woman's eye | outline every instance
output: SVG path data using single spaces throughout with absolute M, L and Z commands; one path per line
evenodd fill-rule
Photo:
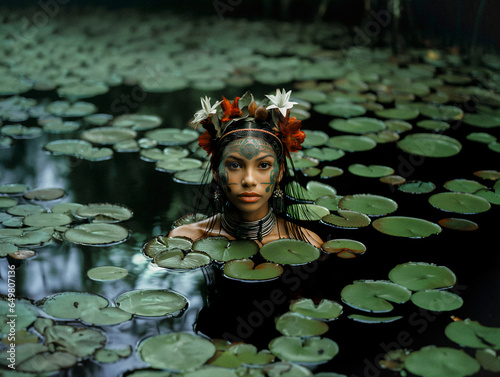
M 240 164 L 236 162 L 230 162 L 225 166 L 227 166 L 229 170 L 230 169 L 232 170 L 240 168 Z
M 269 168 L 273 165 L 271 163 L 267 162 L 263 162 L 260 164 L 260 168 L 265 169 Z

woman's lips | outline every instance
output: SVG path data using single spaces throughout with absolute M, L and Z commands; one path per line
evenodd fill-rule
M 261 197 L 262 196 L 256 193 L 243 193 L 238 195 L 239 199 L 245 202 L 254 202 L 258 201 Z

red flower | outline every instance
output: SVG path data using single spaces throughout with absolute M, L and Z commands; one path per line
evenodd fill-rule
M 213 150 L 213 140 L 211 135 L 209 131 L 205 131 L 198 139 L 198 145 L 204 149 L 207 153 L 207 156 L 211 154 Z
M 221 103 L 221 107 L 223 110 L 223 115 L 222 122 L 228 121 L 233 118 L 238 117 L 242 115 L 242 111 L 239 109 L 238 104 L 240 97 L 236 97 L 232 103 L 223 96 L 223 100 Z
M 304 132 L 300 130 L 301 125 L 301 121 L 296 119 L 295 117 L 292 117 L 287 120 L 286 119 L 282 119 L 288 123 L 285 124 L 280 118 L 279 125 L 281 135 L 281 139 L 283 143 L 287 146 L 288 152 L 294 153 L 301 149 L 306 136 Z

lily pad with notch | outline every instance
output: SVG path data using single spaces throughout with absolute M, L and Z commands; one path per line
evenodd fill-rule
M 345 210 L 340 209 L 337 211 L 338 215 L 332 214 L 325 216 L 321 219 L 321 222 L 334 226 L 342 228 L 359 228 L 369 226 L 372 220 L 366 215 L 355 211 Z
M 137 350 L 140 359 L 155 369 L 165 369 L 175 371 L 181 371 L 199 367 L 206 363 L 215 353 L 216 349 L 212 342 L 200 336 L 187 333 L 177 333 L 162 334 L 147 338 L 140 343 Z
M 87 275 L 91 280 L 98 281 L 112 281 L 122 279 L 128 275 L 128 270 L 121 267 L 113 266 L 98 266 L 100 267 L 95 267 L 87 271 Z
M 472 221 L 466 219 L 456 218 L 446 218 L 438 221 L 438 224 L 443 227 L 450 229 L 462 231 L 473 231 L 478 229 L 479 228 L 478 224 Z
M 319 148 L 314 147 L 306 150 L 304 152 L 306 156 L 316 159 L 320 161 L 333 161 L 342 158 L 345 154 L 344 150 L 329 147 Z
M 263 258 L 270 262 L 285 265 L 302 265 L 314 261 L 320 257 L 320 250 L 314 246 L 304 241 L 293 239 L 282 238 L 277 240 L 272 241 L 262 246 L 260 252 Z
M 343 302 L 352 307 L 359 310 L 376 313 L 383 313 L 388 312 L 394 309 L 393 303 L 400 304 L 409 301 L 411 296 L 411 291 L 405 287 L 389 281 L 381 280 L 361 280 L 348 285 L 343 288 L 341 292 L 341 297 Z
M 191 250 L 192 246 L 192 242 L 189 238 L 185 237 L 170 237 L 161 235 L 155 237 L 149 241 L 143 246 L 142 250 L 145 255 L 150 258 L 154 258 L 158 253 L 165 251 L 177 249 L 187 251 Z
M 206 266 L 210 264 L 212 260 L 210 256 L 207 253 L 199 251 L 193 251 L 185 253 L 182 249 L 171 249 L 162 251 L 156 254 L 154 258 L 154 263 L 158 266 L 164 268 L 178 270 L 191 270 Z
M 346 259 L 351 259 L 356 257 L 365 253 L 367 249 L 365 245 L 358 241 L 347 239 L 333 239 L 325 242 L 322 246 L 322 250 L 329 254 L 334 254 L 341 258 Z
M 54 227 L 72 224 L 73 220 L 73 217 L 63 213 L 40 213 L 26 216 L 23 220 L 23 224 L 26 226 L 37 227 L 48 227 L 46 226 Z
M 251 259 L 238 259 L 236 260 L 231 260 L 225 263 L 223 270 L 225 276 L 234 280 L 249 281 L 253 281 L 257 282 L 274 280 L 281 276 L 284 271 L 283 267 L 280 264 L 264 262 L 256 265 Z
M 277 317 L 275 322 L 276 328 L 282 335 L 289 336 L 307 337 L 314 336 L 319 336 L 325 334 L 329 330 L 329 326 L 325 322 L 303 316 L 301 314 L 294 312 L 288 312 Z
M 338 136 L 333 136 L 328 140 L 327 145 L 328 147 L 335 148 L 346 151 L 353 152 L 367 151 L 372 149 L 376 147 L 377 143 L 372 139 L 368 137 L 364 136 L 352 135 L 342 135 Z
M 438 224 L 420 218 L 400 216 L 389 216 L 377 219 L 372 222 L 373 227 L 380 232 L 388 235 L 400 237 L 415 238 L 422 238 L 430 236 L 434 234 L 439 234 L 442 229 Z
M 322 299 L 317 305 L 312 299 L 304 298 L 293 300 L 290 304 L 290 311 L 297 313 L 310 318 L 321 319 L 319 320 L 329 321 L 337 319 L 342 313 L 343 307 L 339 303 L 326 299 Z
M 341 117 L 345 118 L 356 117 L 364 115 L 367 111 L 363 106 L 356 104 L 348 102 L 329 102 L 315 105 L 313 108 L 316 112 L 325 115 Z
M 103 308 L 92 308 L 86 309 L 81 311 L 80 316 L 80 320 L 85 323 L 90 325 L 97 326 L 104 326 L 120 324 L 129 320 L 134 316 L 130 313 L 115 307 L 105 307 Z
M 468 347 L 480 349 L 489 349 L 500 350 L 500 327 L 495 327 L 485 326 L 476 321 L 469 319 L 458 320 L 448 324 L 445 329 L 445 335 L 454 342 L 463 347 Z
M 99 295 L 83 292 L 64 292 L 62 293 L 58 293 L 44 298 L 40 301 L 36 303 L 45 313 L 53 317 L 63 319 L 79 319 L 81 314 L 85 310 L 95 310 L 107 307 L 109 303 L 107 299 Z
M 128 128 L 137 131 L 142 131 L 154 129 L 160 126 L 163 122 L 162 118 L 156 115 L 142 114 L 124 114 L 114 118 L 111 122 L 111 126 L 116 127 L 124 128 Z
M 463 299 L 459 296 L 451 292 L 444 290 L 440 290 L 430 289 L 428 290 L 420 290 L 416 292 L 412 295 L 411 300 L 415 305 L 421 308 L 435 312 L 450 311 L 455 310 L 459 308 L 463 305 Z
M 182 145 L 186 145 L 198 139 L 200 135 L 197 131 L 189 129 L 163 128 L 147 131 L 145 135 L 148 138 L 155 140 L 161 145 L 168 146 Z
M 330 211 L 338 211 L 338 204 L 339 200 L 343 197 L 334 195 L 327 195 L 329 196 L 324 196 L 320 197 L 315 200 L 316 205 L 326 208 Z
M 465 179 L 456 179 L 445 182 L 444 187 L 449 190 L 455 192 L 462 192 L 474 194 L 478 190 L 487 188 L 488 187 L 476 181 Z
M 398 190 L 404 192 L 414 194 L 424 194 L 429 193 L 435 190 L 436 187 L 434 183 L 430 182 L 416 181 L 409 181 L 405 183 L 404 183 L 398 187 Z
M 68 139 L 64 140 L 58 140 L 52 141 L 48 143 L 43 148 L 55 155 L 80 156 L 83 151 L 92 149 L 92 145 L 89 141 L 74 139 Z
M 174 159 L 169 159 L 157 161 L 156 164 L 156 169 L 163 172 L 172 173 L 189 170 L 202 168 L 202 161 L 194 158 L 188 158 Z
M 368 165 L 368 166 L 361 164 L 357 163 L 355 164 L 351 164 L 348 168 L 349 172 L 355 175 L 365 177 L 378 178 L 394 174 L 394 169 L 390 167 L 381 165 Z
M 223 236 L 209 237 L 198 240 L 192 244 L 192 251 L 201 251 L 206 253 L 214 260 L 221 262 L 225 262 L 236 259 L 244 259 L 249 258 L 256 254 L 259 250 L 259 246 L 254 240 L 241 240 L 243 239 L 231 240 Z
M 137 290 L 134 290 L 123 293 L 116 298 L 115 303 L 117 307 L 126 312 L 136 315 L 146 317 L 167 317 L 176 316 L 183 312 L 188 307 L 188 302 L 186 298 L 178 293 L 170 290 L 162 289 L 141 289 Z
M 388 323 L 393 322 L 402 318 L 404 317 L 399 315 L 395 316 L 371 316 L 354 313 L 348 316 L 348 318 L 353 320 L 357 322 L 372 324 L 377 323 Z
M 338 354 L 339 350 L 338 344 L 334 341 L 328 338 L 312 337 L 304 339 L 300 337 L 290 336 L 281 336 L 273 339 L 269 344 L 269 350 L 282 360 L 297 363 L 313 364 L 324 363 L 332 359 Z
M 115 223 L 122 222 L 128 220 L 134 216 L 132 210 L 122 205 L 106 203 L 91 203 L 77 208 L 75 212 L 75 217 L 82 219 L 86 219 L 91 221 L 94 223 Z
M 339 200 L 338 205 L 340 209 L 355 211 L 371 216 L 380 216 L 389 214 L 395 212 L 399 205 L 393 200 L 384 196 L 369 194 L 356 194 L 354 195 L 348 195 L 344 196 Z
M 475 214 L 488 211 L 491 207 L 489 201 L 479 196 L 467 193 L 449 192 L 433 194 L 428 200 L 433 207 L 440 209 L 444 211 L 466 214 Z
M 447 288 L 452 287 L 456 282 L 456 276 L 450 269 L 444 266 L 438 266 L 434 264 L 419 262 L 409 262 L 400 264 L 391 269 L 388 276 L 391 281 L 401 285 L 413 291 L 419 291 L 432 289 Z
M 30 247 L 41 246 L 48 242 L 52 239 L 52 233 L 41 230 L 12 229 L 3 228 L 5 229 L 0 229 L 0 242 L 4 244 L 12 244 L 17 246 Z
M 92 223 L 90 224 L 81 224 L 69 229 L 63 234 L 63 238 L 67 241 L 78 244 L 89 246 L 109 246 L 125 242 L 130 236 L 129 230 L 121 226 L 115 224 L 101 223 Z
M 194 169 L 184 170 L 174 173 L 174 181 L 179 183 L 197 185 L 209 184 L 213 179 L 213 174 L 207 174 L 207 170 L 200 168 L 196 168 Z
M 303 145 L 302 143 L 302 147 L 307 148 L 321 146 L 325 144 L 328 140 L 329 137 L 328 134 L 323 131 L 317 130 L 306 130 L 304 131 L 305 135 L 305 139 Z
M 348 133 L 359 134 L 365 134 L 371 132 L 375 133 L 383 130 L 386 128 L 386 124 L 382 121 L 378 119 L 374 118 L 366 117 L 356 117 L 345 120 L 343 119 L 335 119 L 329 122 L 328 126 L 335 130 Z
M 399 148 L 408 153 L 428 157 L 435 157 L 440 158 L 453 156 L 457 154 L 461 151 L 462 147 L 461 143 L 457 140 L 448 136 L 439 134 L 421 133 L 416 133 L 408 135 L 397 143 Z
M 50 201 L 59 199 L 63 198 L 66 194 L 65 190 L 60 188 L 38 188 L 25 192 L 23 195 L 24 198 L 28 200 L 41 201 Z
M 137 138 L 137 133 L 131 129 L 127 129 L 115 127 L 98 127 L 86 130 L 81 134 L 81 138 L 84 140 L 94 144 L 105 145 L 110 145 L 129 140 Z

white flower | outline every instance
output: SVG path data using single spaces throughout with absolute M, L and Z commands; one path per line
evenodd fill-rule
M 272 105 L 268 106 L 267 109 L 271 109 L 276 108 L 280 111 L 283 116 L 286 116 L 287 110 L 292 108 L 294 104 L 297 104 L 297 102 L 289 102 L 290 96 L 292 91 L 285 92 L 283 88 L 281 93 L 277 88 L 275 96 L 271 95 L 265 95 L 272 103 Z
M 220 105 L 221 101 L 218 101 L 213 105 L 210 104 L 210 97 L 205 96 L 205 98 L 201 98 L 201 101 L 202 109 L 198 111 L 194 114 L 194 118 L 192 122 L 193 124 L 197 124 L 211 116 L 216 114 L 218 106 Z

